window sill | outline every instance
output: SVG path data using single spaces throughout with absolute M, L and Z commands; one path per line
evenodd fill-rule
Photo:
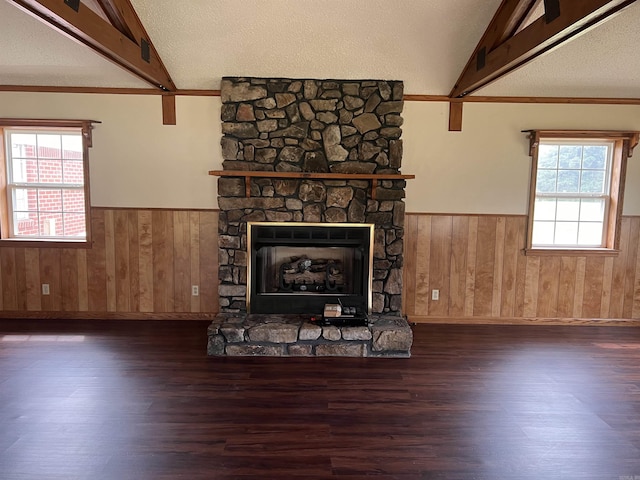
M 574 249 L 562 248 L 543 248 L 538 247 L 534 248 L 526 248 L 523 253 L 528 256 L 618 256 L 621 250 L 606 248 L 578 248 Z
M 7 239 L 0 239 L 0 248 L 4 247 L 19 248 L 83 248 L 87 249 L 92 247 L 91 241 L 87 240 L 81 240 L 77 241 L 73 240 L 67 240 L 27 239 L 9 238 Z

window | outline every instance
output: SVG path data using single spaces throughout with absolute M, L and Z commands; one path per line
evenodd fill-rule
M 529 226 L 527 250 L 536 253 L 577 251 L 612 252 L 618 249 L 618 233 L 621 216 L 625 173 L 627 160 L 638 141 L 638 132 L 576 131 L 550 131 L 530 130 L 531 154 L 533 160 L 529 209 Z
M 54 242 L 88 242 L 90 237 L 88 172 L 88 148 L 90 144 L 91 121 L 57 121 L 0 119 L 0 131 L 4 145 L 2 168 L 2 193 L 0 201 L 1 219 L 1 235 L 3 240 L 30 240 Z

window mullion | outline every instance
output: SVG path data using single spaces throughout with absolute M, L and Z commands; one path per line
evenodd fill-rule
M 600 198 L 605 199 L 609 197 L 609 195 L 605 194 L 578 193 L 577 193 L 536 193 L 536 197 L 541 198 L 569 198 L 583 199 L 581 198 L 589 199 L 591 198 L 596 199 Z
M 45 189 L 60 189 L 67 190 L 71 189 L 78 190 L 83 190 L 85 185 L 79 184 L 70 184 L 48 183 L 10 183 L 9 186 L 17 188 L 22 188 Z

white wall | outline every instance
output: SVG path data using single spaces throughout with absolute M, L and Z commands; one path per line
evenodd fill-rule
M 217 178 L 208 175 L 209 170 L 221 168 L 221 152 L 220 99 L 216 97 L 177 97 L 177 126 L 163 126 L 160 96 L 139 95 L 81 94 L 52 94 L 0 93 L 0 117 L 91 119 L 101 121 L 93 130 L 93 147 L 89 152 L 92 205 L 114 207 L 201 208 L 217 208 Z
M 529 181 L 531 160 L 529 156 L 527 135 L 520 131 L 530 129 L 559 129 L 640 130 L 640 106 L 516 104 L 465 103 L 463 109 L 463 132 L 448 132 L 448 104 L 428 102 L 405 102 L 403 134 L 404 142 L 403 173 L 416 174 L 416 179 L 408 181 L 407 212 L 526 214 L 527 208 Z M 640 145 L 629 161 L 625 194 L 624 214 L 640 215 Z
M 0 92 L 0 117 L 59 118 L 75 118 L 100 120 L 94 131 L 94 146 L 90 152 L 92 202 L 93 206 L 181 208 L 216 208 L 216 178 L 208 175 L 208 170 L 221 168 L 220 98 L 216 97 L 177 97 L 177 126 L 162 126 L 161 99 L 157 96 L 25 93 Z M 403 134 L 404 144 L 403 173 L 416 174 L 416 179 L 407 181 L 407 212 L 526 214 L 530 161 L 527 136 L 519 132 L 526 129 L 611 129 L 640 130 L 640 106 L 558 105 L 465 103 L 462 132 L 448 132 L 448 103 L 405 102 Z M 640 146 L 628 167 L 624 214 L 640 215 Z

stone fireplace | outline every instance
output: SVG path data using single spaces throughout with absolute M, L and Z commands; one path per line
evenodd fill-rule
M 405 177 L 401 175 L 403 84 L 398 81 L 313 80 L 244 78 L 235 77 L 222 79 L 222 137 L 223 171 L 209 172 L 218 176 L 220 314 L 210 328 L 209 354 L 220 354 L 408 356 L 412 332 L 401 315 Z M 311 316 L 321 314 L 324 304 L 339 301 L 370 315 L 370 324 L 355 332 L 308 324 Z M 317 339 L 308 331 L 320 329 Z

